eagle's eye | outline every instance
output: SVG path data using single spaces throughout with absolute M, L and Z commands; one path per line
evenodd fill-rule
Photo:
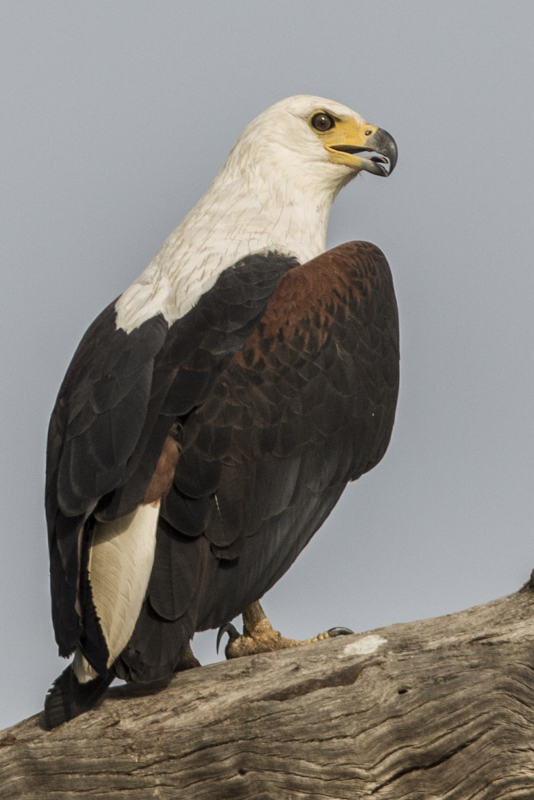
M 319 112 L 314 114 L 311 120 L 311 124 L 317 131 L 321 132 L 325 132 L 329 130 L 334 127 L 335 123 L 334 119 L 328 114 L 324 112 Z

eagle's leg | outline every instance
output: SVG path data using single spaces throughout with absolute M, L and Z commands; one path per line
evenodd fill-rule
M 279 650 L 308 644 L 341 635 L 352 634 L 351 630 L 347 628 L 333 628 L 313 638 L 302 640 L 291 639 L 283 636 L 272 627 L 259 602 L 257 601 L 249 606 L 243 613 L 243 635 L 239 634 L 235 627 L 231 624 L 224 625 L 219 629 L 217 639 L 217 650 L 223 633 L 227 633 L 230 637 L 224 651 L 227 659 Z
M 202 666 L 195 656 L 192 650 L 190 642 L 188 643 L 181 655 L 179 661 L 174 668 L 174 672 L 182 671 Z

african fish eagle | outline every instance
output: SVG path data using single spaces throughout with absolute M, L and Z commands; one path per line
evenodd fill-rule
M 380 462 L 390 440 L 398 388 L 398 320 L 391 274 L 383 253 L 371 243 L 352 242 L 324 253 L 328 215 L 337 192 L 361 171 L 387 177 L 396 164 L 397 152 L 393 138 L 342 104 L 303 94 L 283 100 L 260 115 L 245 129 L 209 190 L 174 231 L 139 278 L 93 322 L 78 347 L 61 386 L 49 427 L 46 495 L 53 619 L 60 655 L 75 658 L 51 688 L 45 702 L 45 724 L 49 729 L 92 707 L 114 677 L 141 682 L 155 681 L 196 663 L 189 644 L 195 632 L 220 626 L 229 633 L 228 656 L 298 643 L 273 632 L 257 601 L 279 580 L 330 513 L 348 481 L 354 480 Z M 246 634 L 240 638 L 229 622 L 243 613 Z

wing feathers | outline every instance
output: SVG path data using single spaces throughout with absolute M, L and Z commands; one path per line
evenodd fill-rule
M 162 619 L 173 621 L 183 616 L 189 607 L 196 591 L 201 565 L 198 550 L 195 546 L 194 540 L 176 533 L 174 529 L 164 520 L 160 520 L 157 537 L 157 552 L 147 594 L 149 603 L 152 608 Z
M 134 510 L 151 485 L 156 494 L 164 490 L 156 469 L 171 427 L 179 455 L 171 489 L 162 500 L 154 564 L 147 592 L 132 638 L 114 666 L 119 677 L 151 681 L 170 673 L 194 631 L 226 622 L 266 592 L 283 574 L 333 508 L 348 480 L 357 478 L 381 459 L 390 438 L 398 386 L 398 321 L 390 272 L 382 252 L 368 243 L 352 243 L 336 249 L 301 267 L 280 256 L 250 256 L 223 274 L 192 310 L 168 330 L 163 318 L 152 318 L 130 334 L 114 331 L 114 307 L 108 308 L 84 338 L 65 380 L 51 424 L 47 510 L 51 527 L 52 582 L 57 636 L 64 653 L 80 639 L 80 625 L 74 609 L 83 553 L 85 520 L 112 520 Z
M 80 625 L 72 623 L 76 615 L 76 594 L 83 562 L 84 526 L 92 519 L 107 523 L 133 512 L 148 490 L 171 427 L 205 401 L 218 375 L 254 330 L 280 277 L 296 263 L 294 259 L 274 254 L 250 256 L 223 272 L 214 285 L 185 316 L 170 327 L 159 313 L 129 333 L 116 327 L 115 303 L 110 305 L 90 327 L 79 346 L 63 382 L 51 420 L 47 456 L 47 511 L 52 568 L 51 575 L 56 636 L 63 654 L 70 652 L 79 640 Z M 211 481 L 202 465 L 184 480 L 184 489 L 204 495 Z M 214 453 L 222 453 L 230 447 L 228 431 L 216 432 Z M 76 518 L 75 526 L 63 522 Z M 215 476 L 220 474 L 220 465 L 215 466 Z
M 176 570 L 168 570 L 161 582 L 155 577 L 149 606 L 142 611 L 132 642 L 120 658 L 121 668 L 137 675 L 156 675 L 169 657 L 171 640 L 185 642 L 191 631 L 216 626 L 231 619 L 268 590 L 280 578 L 331 511 L 348 480 L 357 478 L 380 460 L 387 446 L 392 429 L 398 385 L 398 328 L 396 306 L 390 272 L 382 252 L 368 243 L 353 243 L 335 249 L 308 264 L 292 269 L 280 280 L 266 312 L 244 348 L 238 352 L 212 388 L 207 399 L 184 420 L 181 454 L 172 490 L 162 505 L 167 537 L 171 526 L 179 533 L 173 540 Z M 194 552 L 202 561 L 201 575 L 184 596 L 179 593 L 188 580 L 181 571 Z M 145 635 L 154 649 L 157 630 L 161 649 L 160 660 L 144 641 Z

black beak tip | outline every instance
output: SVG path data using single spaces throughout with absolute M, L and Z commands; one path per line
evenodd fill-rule
M 398 152 L 396 143 L 392 136 L 385 129 L 378 128 L 370 140 L 371 149 L 378 155 L 371 159 L 380 167 L 380 174 L 384 177 L 389 176 L 393 171 L 397 162 Z M 383 163 L 387 166 L 382 166 Z
M 383 137 L 383 141 L 381 144 L 380 154 L 388 158 L 389 162 L 389 169 L 388 176 L 392 173 L 396 165 L 398 156 L 398 151 L 396 143 L 393 137 L 386 130 L 381 130 Z

